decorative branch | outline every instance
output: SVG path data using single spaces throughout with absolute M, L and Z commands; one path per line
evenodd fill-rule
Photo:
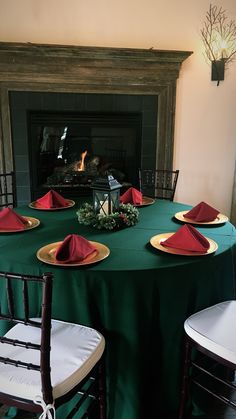
M 201 31 L 201 35 L 205 48 L 205 53 L 208 60 L 212 61 L 216 61 L 222 59 L 227 63 L 232 62 L 236 57 L 236 23 L 232 20 L 228 20 L 226 15 L 226 11 L 221 8 L 223 7 L 212 6 L 210 3 L 210 8 L 206 15 L 206 20 Z

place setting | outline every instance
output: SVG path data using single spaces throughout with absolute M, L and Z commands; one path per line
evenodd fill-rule
M 61 195 L 57 192 L 52 189 L 40 198 L 30 203 L 29 206 L 30 208 L 38 210 L 51 211 L 62 210 L 70 208 L 74 206 L 75 205 L 75 201 L 70 199 L 66 199 Z
M 35 228 L 39 226 L 41 221 L 36 218 L 27 216 L 23 216 L 19 214 L 9 207 L 6 207 L 0 211 L 0 233 L 14 233 L 27 231 Z
M 174 216 L 175 218 L 180 221 L 186 223 L 201 225 L 214 225 L 214 226 L 223 224 L 227 222 L 228 221 L 228 217 L 226 215 L 222 214 L 216 209 L 205 202 L 202 201 L 191 209 L 192 210 L 188 210 L 177 212 Z
M 124 204 L 130 203 L 131 204 L 136 207 L 141 207 L 150 205 L 154 203 L 155 201 L 156 200 L 150 197 L 144 196 L 143 195 L 140 191 L 133 187 L 131 187 L 125 192 L 120 197 L 120 202 Z
M 50 243 L 42 247 L 37 251 L 36 255 L 39 260 L 47 264 L 53 265 L 57 266 L 68 267 L 84 266 L 96 263 L 103 260 L 109 256 L 110 252 L 109 248 L 103 244 L 98 242 L 88 240 L 82 236 L 74 234 L 69 234 L 61 241 Z
M 201 256 L 208 255 L 215 252 L 218 248 L 217 243 L 213 240 L 201 234 L 196 228 L 189 224 L 186 224 L 181 227 L 175 232 L 164 233 L 153 236 L 150 240 L 150 244 L 155 248 L 163 252 L 164 252 L 176 255 L 193 256 Z

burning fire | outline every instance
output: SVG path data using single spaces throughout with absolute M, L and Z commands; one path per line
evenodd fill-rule
M 77 170 L 80 171 L 84 171 L 85 169 L 85 158 L 87 154 L 87 150 L 82 153 L 81 154 L 81 159 L 78 163 Z

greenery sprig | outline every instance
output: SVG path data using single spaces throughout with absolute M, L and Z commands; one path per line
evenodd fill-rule
M 92 205 L 88 203 L 84 203 L 77 212 L 78 219 L 79 223 L 86 225 L 90 225 L 95 228 L 100 229 L 115 230 L 135 225 L 138 221 L 139 215 L 139 211 L 133 205 L 129 204 L 120 204 L 120 205 L 117 211 L 109 215 L 97 214 L 94 210 Z

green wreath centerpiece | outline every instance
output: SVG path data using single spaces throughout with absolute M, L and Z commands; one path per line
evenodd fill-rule
M 115 230 L 127 227 L 134 226 L 138 221 L 139 215 L 139 211 L 133 205 L 129 204 L 120 204 L 119 208 L 114 213 L 107 215 L 99 214 L 95 212 L 93 206 L 88 203 L 84 203 L 77 212 L 78 219 L 79 223 L 86 225 L 90 225 L 98 229 Z

